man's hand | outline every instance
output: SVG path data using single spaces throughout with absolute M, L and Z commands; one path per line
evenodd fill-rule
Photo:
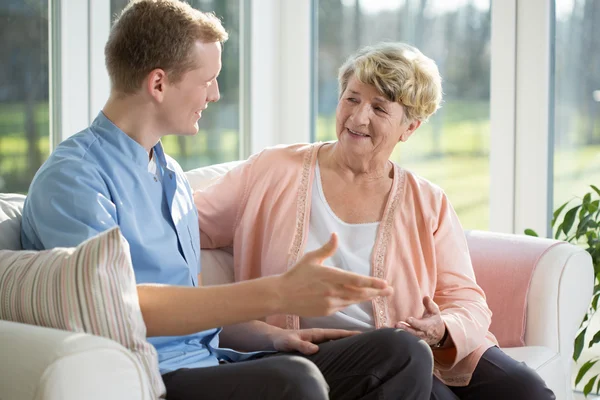
M 337 234 L 332 234 L 330 241 L 320 248 L 304 255 L 300 261 L 288 271 L 280 276 L 279 294 L 284 312 L 301 316 L 308 317 L 329 315 L 343 309 L 352 304 L 368 301 L 379 296 L 389 296 L 393 291 L 386 281 L 321 265 L 325 260 L 333 255 L 337 249 Z
M 442 339 L 446 331 L 445 325 L 441 317 L 441 314 L 438 306 L 429 296 L 425 296 L 423 299 L 425 310 L 421 318 L 410 317 L 405 321 L 398 322 L 395 327 L 398 328 L 403 329 L 423 340 L 431 346 L 437 345 Z
M 356 335 L 362 333 L 358 331 L 352 331 L 332 329 L 302 329 L 300 330 L 284 330 L 278 331 L 272 337 L 274 349 L 278 351 L 287 352 L 297 351 L 305 355 L 310 355 L 318 352 L 319 348 L 317 344 L 325 342 L 330 340 L 334 340 Z

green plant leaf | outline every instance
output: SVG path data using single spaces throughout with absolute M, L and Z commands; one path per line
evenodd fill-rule
M 578 360 L 580 356 L 583 349 L 584 345 L 585 334 L 587 330 L 587 326 L 586 328 L 582 329 L 580 333 L 577 336 L 575 340 L 574 347 L 573 359 L 576 361 Z
M 586 232 L 594 223 L 595 222 L 591 220 L 593 216 L 594 215 L 589 214 L 582 218 L 580 215 L 580 221 L 577 227 L 575 235 L 577 239 L 586 233 Z M 582 210 L 584 210 L 583 207 Z
M 534 230 L 530 229 L 525 229 L 524 234 L 530 236 L 538 237 L 539 236 Z
M 558 227 L 555 234 L 555 239 L 558 240 L 562 231 L 563 223 L 561 223 Z
M 596 389 L 596 393 L 597 395 L 600 390 L 600 381 L 599 379 Z
M 600 189 L 599 189 L 594 185 L 590 185 L 590 186 L 600 197 Z
M 594 312 L 597 311 L 598 301 L 598 294 L 596 294 L 596 295 L 592 301 L 591 306 L 591 308 Z
M 591 305 L 591 306 L 593 310 L 597 310 L 598 299 L 600 294 L 598 293 L 596 293 L 593 298 Z M 600 331 L 596 334 L 596 335 L 600 334 Z M 594 336 L 594 340 L 596 337 L 597 336 Z M 600 342 L 600 337 L 598 339 Z
M 593 214 L 594 213 L 599 210 L 600 206 L 600 200 L 593 200 L 588 206 L 588 211 Z
M 575 381 L 575 385 L 579 384 L 583 377 L 589 370 L 589 369 L 595 365 L 598 360 L 597 359 L 595 360 L 590 360 L 585 363 L 584 364 L 579 370 Z
M 586 193 L 583 198 L 582 204 L 584 205 L 588 205 L 591 201 L 591 193 Z
M 591 392 L 596 381 L 598 377 L 598 375 L 596 375 L 588 381 L 583 390 L 585 396 L 586 396 Z
M 565 215 L 562 226 L 562 230 L 567 237 L 571 229 L 575 220 L 577 211 L 578 211 L 581 206 L 582 205 L 577 205 L 568 211 Z
M 567 201 L 554 211 L 553 216 L 552 223 L 551 221 L 551 225 L 553 228 L 557 219 L 557 218 L 563 210 L 569 203 L 571 201 Z

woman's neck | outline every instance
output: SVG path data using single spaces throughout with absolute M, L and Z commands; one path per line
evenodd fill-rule
M 319 152 L 318 159 L 321 168 L 331 169 L 337 173 L 341 178 L 350 183 L 361 184 L 379 184 L 383 181 L 389 180 L 392 176 L 393 171 L 392 164 L 389 160 L 361 159 L 346 156 L 336 141 L 330 145 L 324 145 Z

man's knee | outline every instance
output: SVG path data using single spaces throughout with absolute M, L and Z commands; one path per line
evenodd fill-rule
M 273 393 L 277 399 L 283 398 L 292 400 L 297 399 L 319 400 L 328 399 L 328 386 L 322 374 L 315 364 L 304 358 L 297 356 L 279 356 L 274 357 L 269 360 L 270 367 L 268 373 L 276 388 Z
M 377 347 L 376 353 L 384 360 L 387 360 L 396 365 L 402 365 L 409 362 L 413 369 L 417 369 L 421 372 L 431 375 L 433 371 L 433 355 L 429 346 L 423 341 L 408 332 L 399 329 L 389 328 L 386 328 L 371 332 L 372 338 Z

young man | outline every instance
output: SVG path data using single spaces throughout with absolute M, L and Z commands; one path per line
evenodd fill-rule
M 336 235 L 321 248 L 307 255 L 285 274 L 230 285 L 202 287 L 199 274 L 200 254 L 198 219 L 190 187 L 179 164 L 164 154 L 160 139 L 167 134 L 194 135 L 198 130 L 198 121 L 209 103 L 219 101 L 217 77 L 221 68 L 221 48 L 228 37 L 219 20 L 176 0 L 143 0 L 130 3 L 113 26 L 105 51 L 107 68 L 111 79 L 111 96 L 90 127 L 64 141 L 40 169 L 32 182 L 23 214 L 22 243 L 26 249 L 44 249 L 61 246 L 74 246 L 102 231 L 118 225 L 129 243 L 138 289 L 140 304 L 150 341 L 156 348 L 169 399 L 327 399 L 330 386 L 333 398 L 378 398 L 387 393 L 397 398 L 399 392 L 414 400 L 429 398 L 429 389 L 407 384 L 415 374 L 431 374 L 432 358 L 426 345 L 421 352 L 391 358 L 386 349 L 394 344 L 395 331 L 380 331 L 370 336 L 335 330 L 311 330 L 289 331 L 271 327 L 258 334 L 249 334 L 241 345 L 239 339 L 245 325 L 234 324 L 282 313 L 310 316 L 328 315 L 351 304 L 390 294 L 386 281 L 349 273 L 319 265 L 336 250 Z M 238 349 L 257 350 L 275 350 L 302 353 L 305 358 L 290 354 L 241 353 L 219 347 L 220 327 L 227 324 Z M 405 388 L 395 391 L 399 384 Z

